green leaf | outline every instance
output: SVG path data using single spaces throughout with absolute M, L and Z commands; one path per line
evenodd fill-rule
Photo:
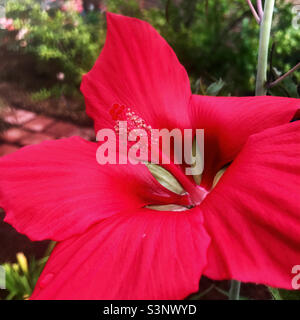
M 209 85 L 209 86 L 206 91 L 206 94 L 210 96 L 217 96 L 220 92 L 224 86 L 225 84 L 225 82 L 220 78 L 219 80 Z
M 268 287 L 268 289 L 270 292 L 274 300 L 283 300 L 280 294 L 279 289 L 274 288 L 270 287 Z
M 290 290 L 278 289 L 279 293 L 281 297 L 281 300 L 300 300 L 300 290 Z

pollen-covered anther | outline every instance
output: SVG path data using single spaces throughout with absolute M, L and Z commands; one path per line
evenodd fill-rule
M 119 125 L 120 121 L 126 121 L 127 123 L 127 133 L 131 131 L 132 130 L 139 129 L 143 129 L 147 131 L 147 135 L 151 131 L 152 127 L 146 123 L 144 119 L 143 119 L 139 116 L 133 111 L 129 108 L 124 105 L 122 105 L 115 103 L 111 108 L 109 111 L 110 115 L 115 122 L 114 130 L 115 128 L 116 133 L 120 134 L 121 133 L 126 133 L 126 131 L 122 130 L 124 131 L 119 130 Z

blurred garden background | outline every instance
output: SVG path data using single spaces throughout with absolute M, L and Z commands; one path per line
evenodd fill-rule
M 259 35 L 259 27 L 252 15 L 246 0 L 106 0 L 0 0 L 0 157 L 23 146 L 41 142 L 45 140 L 79 135 L 86 139 L 95 140 L 91 121 L 85 114 L 83 98 L 79 90 L 82 75 L 91 69 L 104 44 L 106 31 L 105 10 L 139 18 L 147 21 L 154 26 L 172 47 L 189 74 L 193 92 L 198 94 L 234 96 L 254 95 Z M 5 263 L 9 277 L 8 290 L 0 290 L 0 298 L 19 299 L 27 298 L 34 286 L 36 280 L 45 260 L 40 260 L 49 246 L 49 242 L 33 243 L 24 237 L 18 234 L 8 225 L 2 222 L 4 215 L 0 208 L 0 264 Z M 300 62 L 300 26 L 292 22 L 300 11 L 300 1 L 276 0 L 270 47 L 268 82 L 273 81 Z M 300 72 L 295 72 L 277 86 L 269 90 L 268 94 L 299 98 Z M 241 289 L 243 296 L 254 299 L 265 299 L 291 297 L 292 293 L 271 291 L 262 286 L 249 285 Z M 194 298 L 226 299 L 227 282 L 215 284 L 204 278 L 203 292 Z M 16 254 L 20 251 L 26 255 L 19 255 L 16 261 Z

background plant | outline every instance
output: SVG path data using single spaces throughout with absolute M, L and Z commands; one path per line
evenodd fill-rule
M 154 26 L 171 45 L 190 75 L 193 91 L 203 93 L 210 84 L 222 79 L 226 83 L 218 93 L 224 95 L 247 95 L 254 93 L 259 28 L 252 16 L 246 1 L 242 0 L 233 1 L 223 0 L 216 1 L 202 0 L 179 1 L 167 0 L 157 0 L 155 6 L 142 6 L 138 0 L 107 0 L 106 4 L 107 10 L 147 20 Z M 51 96 L 70 95 L 76 95 L 81 81 L 81 76 L 91 68 L 99 53 L 105 38 L 105 18 L 96 6 L 93 11 L 79 12 L 71 9 L 67 10 L 58 5 L 43 9 L 41 0 L 7 0 L 6 17 L 13 20 L 14 31 L 5 30 L 0 33 L 0 41 L 7 50 L 16 52 L 21 55 L 28 55 L 34 60 L 32 73 L 41 78 L 40 86 L 33 97 L 38 100 L 46 99 Z M 290 4 L 283 0 L 277 0 L 272 30 L 272 42 L 276 44 L 273 51 L 269 78 L 273 79 L 291 68 L 298 62 L 300 54 L 300 34 L 292 25 L 293 15 Z M 273 95 L 298 96 L 297 87 L 300 77 L 296 72 L 291 78 L 282 85 L 270 91 Z M 57 77 L 63 74 L 63 79 Z
M 37 260 L 33 257 L 28 259 L 22 252 L 16 254 L 16 263 L 5 263 L 3 266 L 5 271 L 6 277 L 6 288 L 8 293 L 5 299 L 8 300 L 24 300 L 28 299 L 31 295 L 38 279 L 49 257 L 49 256 L 55 245 L 55 242 L 51 242 L 47 250 L 46 250 L 44 258 Z
M 42 78 L 43 82 L 49 85 L 34 96 L 38 99 L 42 99 L 47 98 L 52 95 L 73 94 L 78 90 L 82 75 L 90 69 L 99 53 L 102 44 L 104 40 L 102 22 L 100 14 L 95 14 L 91 12 L 84 15 L 74 10 L 66 10 L 57 5 L 46 9 L 41 5 L 42 1 L 26 0 L 8 0 L 6 7 L 6 15 L 13 20 L 13 25 L 15 30 L 8 41 L 3 41 L 9 31 L 2 34 L 2 42 L 7 50 L 17 52 L 22 56 L 31 56 L 35 62 L 32 72 Z

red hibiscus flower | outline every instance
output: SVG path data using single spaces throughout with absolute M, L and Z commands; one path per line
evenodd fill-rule
M 185 204 L 188 196 L 173 193 L 158 182 L 144 164 L 132 165 L 99 165 L 95 159 L 97 144 L 76 137 L 43 143 L 36 146 L 29 146 L 0 160 L 0 203 L 6 212 L 6 221 L 33 240 L 51 239 L 58 242 L 36 286 L 32 299 L 180 299 L 198 290 L 201 274 L 214 279 L 233 279 L 291 289 L 292 267 L 300 262 L 300 205 L 299 196 L 300 180 L 300 122 L 291 122 L 300 104 L 298 100 L 278 97 L 213 97 L 192 95 L 187 74 L 170 47 L 150 25 L 137 19 L 107 13 L 108 32 L 104 49 L 91 71 L 84 76 L 81 88 L 86 100 L 87 112 L 95 121 L 95 129 L 113 128 L 119 111 L 112 113 L 110 107 L 115 104 L 133 106 L 134 112 L 153 128 L 205 128 L 205 164 L 200 187 L 175 164 L 166 167 L 194 198 L 201 186 L 209 192 L 201 203 L 185 211 L 159 211 L 150 209 L 149 205 Z M 231 164 L 213 190 L 212 184 L 217 172 L 230 162 Z

